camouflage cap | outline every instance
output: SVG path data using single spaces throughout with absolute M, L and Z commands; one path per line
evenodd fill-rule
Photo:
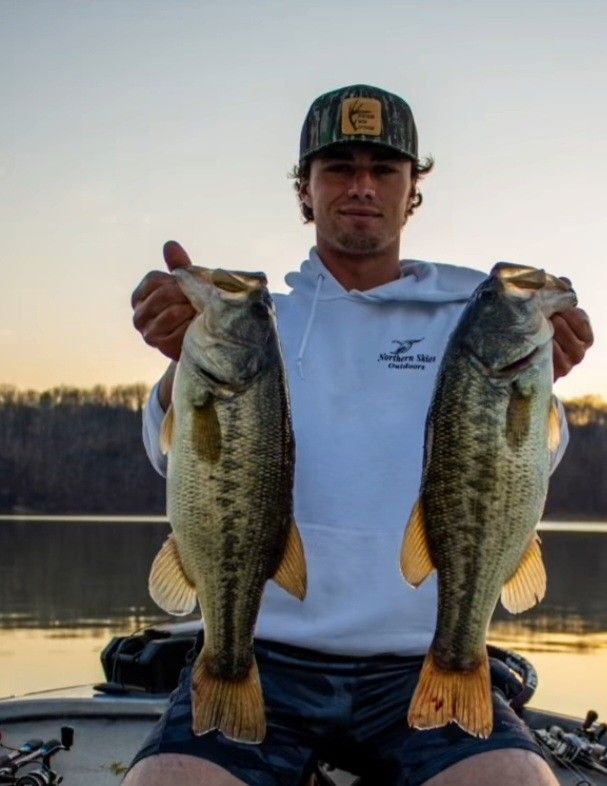
M 418 148 L 417 133 L 412 113 L 408 104 L 400 97 L 376 87 L 359 84 L 338 89 L 320 96 L 312 104 L 304 121 L 300 142 L 300 163 L 313 154 L 333 144 L 350 142 L 369 142 L 393 149 L 414 160 L 418 160 Z

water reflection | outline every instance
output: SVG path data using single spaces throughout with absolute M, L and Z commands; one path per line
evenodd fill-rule
M 70 521 L 48 523 L 0 522 L 0 554 L 4 563 L 2 580 L 0 584 L 0 628 L 28 628 L 123 626 L 127 623 L 135 627 L 166 617 L 150 599 L 147 589 L 147 578 L 152 560 L 168 533 L 168 524 L 86 523 Z
M 583 628 L 576 632 L 559 633 L 555 630 L 526 628 L 517 624 L 493 622 L 490 629 L 489 639 L 493 644 L 508 649 L 524 649 L 534 652 L 589 652 L 601 650 L 607 651 L 607 633 L 586 633 Z
M 3 564 L 0 585 L 0 696 L 99 681 L 102 677 L 99 654 L 113 635 L 129 633 L 149 624 L 175 619 L 163 614 L 148 596 L 147 579 L 151 563 L 169 531 L 167 523 L 64 521 L 29 522 L 0 520 L 0 558 Z M 499 606 L 490 630 L 490 641 L 529 656 L 540 674 L 540 688 L 533 702 L 538 706 L 581 715 L 593 704 L 605 714 L 607 697 L 596 701 L 597 686 L 603 685 L 607 666 L 607 533 L 547 531 L 542 533 L 543 550 L 548 576 L 547 596 L 539 607 L 521 615 L 511 615 Z
M 167 523 L 57 521 L 28 523 L 1 521 L 0 526 L 0 554 L 4 568 L 0 585 L 0 628 L 11 629 L 38 628 L 135 628 L 167 617 L 155 605 L 148 594 L 147 579 L 152 561 L 170 530 Z M 607 573 L 607 533 L 546 531 L 542 535 L 542 547 L 548 575 L 547 596 L 539 606 L 521 615 L 511 615 L 498 605 L 492 630 L 515 631 L 529 641 L 540 640 L 549 632 L 564 633 L 578 637 L 607 631 L 607 595 L 605 588 Z

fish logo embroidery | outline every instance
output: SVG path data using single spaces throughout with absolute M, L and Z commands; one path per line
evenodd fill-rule
M 399 340 L 393 340 L 392 343 L 395 344 L 399 344 L 398 348 L 394 351 L 393 355 L 400 355 L 408 352 L 412 347 L 415 343 L 419 343 L 424 339 L 408 339 L 403 341 Z

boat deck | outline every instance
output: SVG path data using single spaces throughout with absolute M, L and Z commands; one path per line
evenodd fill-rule
M 47 740 L 60 738 L 60 726 L 67 725 L 74 727 L 74 744 L 70 751 L 57 753 L 51 760 L 51 768 L 63 776 L 66 786 L 116 786 L 121 782 L 132 757 L 166 705 L 166 697 L 108 696 L 94 693 L 89 685 L 81 688 L 37 694 L 0 701 L 0 729 L 3 744 L 16 748 L 32 737 Z M 581 781 L 579 775 L 556 766 L 555 772 L 562 786 L 573 786 Z M 551 718 L 543 713 L 526 710 L 526 719 L 532 727 L 545 727 Z M 330 776 L 337 786 L 350 786 L 356 778 L 345 772 L 331 771 Z M 607 776 L 586 772 L 587 782 L 601 786 L 607 786 Z M 563 728 L 567 721 L 562 715 L 555 718 Z M 575 720 L 569 719 L 573 729 Z

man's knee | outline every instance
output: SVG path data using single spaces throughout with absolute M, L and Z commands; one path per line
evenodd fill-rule
M 501 749 L 482 753 L 467 758 L 457 763 L 425 782 L 423 786 L 559 786 L 557 780 L 548 765 L 541 756 L 529 750 L 519 749 Z
M 125 777 L 122 786 L 166 786 L 174 782 L 180 786 L 245 786 L 244 782 L 229 773 L 214 763 L 192 756 L 180 754 L 159 754 L 141 760 L 135 764 Z

